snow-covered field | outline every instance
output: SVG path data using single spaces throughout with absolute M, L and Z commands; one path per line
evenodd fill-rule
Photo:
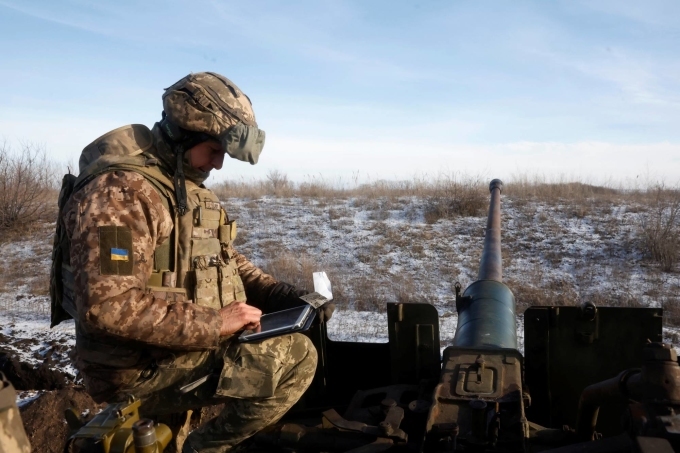
M 328 327 L 331 338 L 342 341 L 387 342 L 387 327 L 384 303 L 391 301 L 412 301 L 432 303 L 440 313 L 441 347 L 449 345 L 454 335 L 456 323 L 453 286 L 457 280 L 464 287 L 475 280 L 486 220 L 485 216 L 444 219 L 431 223 L 425 221 L 425 200 L 415 197 L 374 199 L 364 198 L 331 198 L 327 199 L 263 197 L 259 199 L 230 199 L 223 204 L 239 226 L 237 248 L 254 262 L 281 279 L 311 288 L 311 272 L 323 270 L 330 275 L 338 308 Z M 656 306 L 675 309 L 680 291 L 680 276 L 676 273 L 664 273 L 644 258 L 638 239 L 640 221 L 645 212 L 644 206 L 628 204 L 548 202 L 506 199 L 502 202 L 504 279 L 516 295 L 519 314 L 530 304 L 578 304 L 590 300 L 599 305 Z M 24 362 L 37 365 L 46 361 L 73 377 L 77 374 L 70 364 L 68 354 L 74 343 L 73 321 L 49 329 L 49 304 L 46 291 L 49 272 L 52 226 L 46 225 L 35 230 L 29 238 L 0 244 L 0 349 Z M 667 341 L 678 343 L 678 328 L 667 326 L 664 330 Z M 518 340 L 523 350 L 523 317 L 518 315 Z

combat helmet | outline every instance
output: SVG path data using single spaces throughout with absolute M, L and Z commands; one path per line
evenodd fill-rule
M 161 131 L 172 143 L 177 164 L 175 170 L 174 180 L 180 214 L 186 207 L 186 192 L 184 181 L 184 172 L 193 172 L 200 173 L 200 170 L 188 168 L 183 162 L 184 152 L 200 142 L 210 139 L 219 141 L 224 151 L 232 158 L 256 164 L 264 145 L 265 133 L 258 128 L 250 99 L 232 82 L 222 75 L 211 72 L 201 72 L 188 75 L 166 89 L 163 95 L 163 118 L 160 123 Z M 206 173 L 197 178 L 208 178 Z

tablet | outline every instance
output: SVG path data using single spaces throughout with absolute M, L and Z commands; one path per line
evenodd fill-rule
M 317 313 L 312 306 L 306 304 L 302 306 L 263 315 L 260 320 L 260 327 L 256 330 L 244 330 L 238 338 L 238 341 L 243 342 L 253 341 L 271 337 L 305 330 L 309 328 Z

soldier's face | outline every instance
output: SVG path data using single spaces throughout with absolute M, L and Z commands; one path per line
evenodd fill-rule
M 218 170 L 222 168 L 225 154 L 221 147 L 220 142 L 214 140 L 210 140 L 198 144 L 187 151 L 189 159 L 190 165 L 195 168 L 205 172 L 208 172 L 214 169 Z

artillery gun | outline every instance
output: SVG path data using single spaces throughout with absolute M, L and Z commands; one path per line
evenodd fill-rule
M 389 343 L 336 342 L 328 338 L 323 324 L 309 332 L 320 356 L 316 378 L 302 400 L 279 423 L 254 436 L 246 451 L 344 452 L 359 453 L 396 452 L 509 452 L 598 453 L 613 452 L 662 453 L 680 450 L 680 371 L 675 350 L 662 343 L 662 309 L 597 307 L 590 302 L 580 306 L 541 306 L 528 308 L 524 315 L 524 355 L 518 348 L 514 294 L 502 281 L 500 197 L 503 185 L 499 179 L 490 183 L 491 200 L 478 279 L 464 290 L 456 283 L 457 330 L 452 344 L 440 354 L 439 319 L 436 309 L 429 304 L 389 303 L 387 307 Z

